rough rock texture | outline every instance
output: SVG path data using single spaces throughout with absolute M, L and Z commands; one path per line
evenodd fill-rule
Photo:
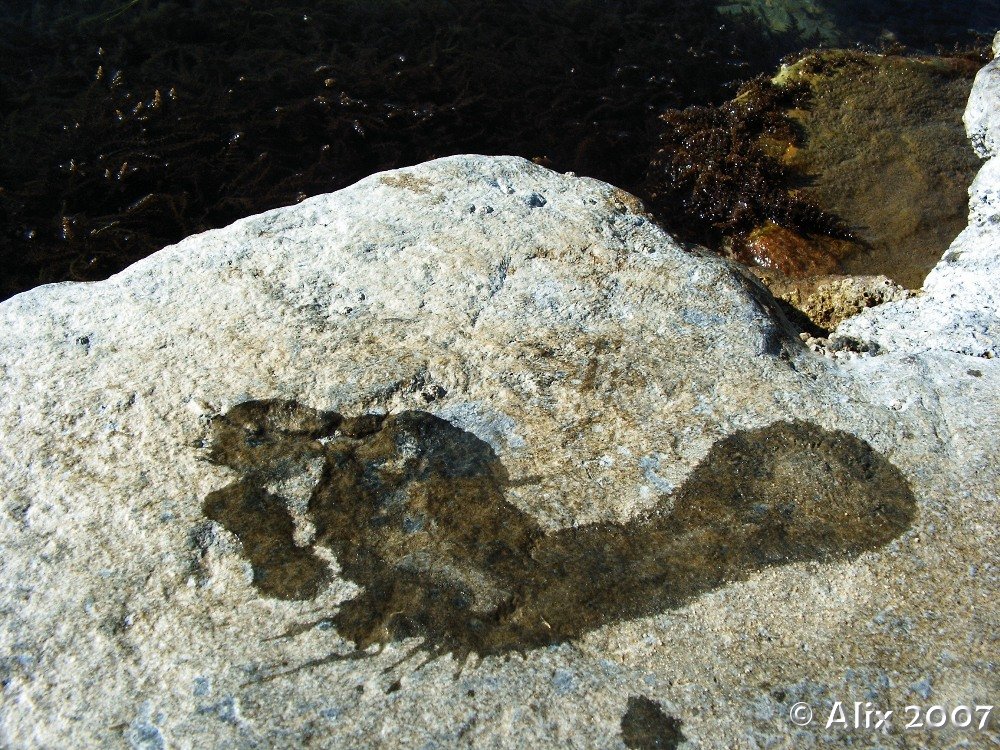
M 970 99 L 964 118 L 965 125 L 974 149 L 981 157 L 990 158 L 1000 154 L 1000 113 L 995 103 L 1000 100 L 1000 61 L 995 60 L 978 72 L 975 83 L 976 95 Z M 993 51 L 995 56 L 1000 56 L 1000 33 L 994 38 Z
M 843 324 L 838 330 L 838 334 L 876 343 L 885 350 L 906 351 L 946 350 L 981 357 L 996 358 L 1000 352 L 1000 185 L 1000 60 L 995 59 L 977 75 L 965 116 L 969 138 L 980 155 L 988 158 L 970 188 L 969 223 L 925 280 L 922 295 L 917 298 L 875 308 Z M 993 48 L 1000 53 L 999 34 Z
M 844 321 L 867 309 L 890 302 L 908 299 L 913 294 L 884 276 L 857 276 L 825 275 L 796 279 L 768 269 L 751 268 L 752 272 L 759 277 L 775 297 L 787 303 L 807 317 L 810 322 L 822 329 L 831 331 Z
M 516 158 L 452 157 L 364 180 L 350 188 L 184 240 L 102 283 L 41 287 L 0 304 L 0 613 L 0 745 L 7 747 L 707 747 L 981 747 L 998 740 L 995 718 L 985 729 L 904 730 L 906 705 L 970 705 L 995 701 L 1000 683 L 995 671 L 1000 411 L 996 362 L 960 355 L 942 331 L 936 350 L 834 361 L 809 353 L 755 280 L 724 260 L 685 252 L 645 217 L 635 199 L 603 183 L 556 174 Z M 899 711 L 888 731 L 823 726 L 837 700 Z M 813 705 L 817 722 L 799 729 L 787 717 L 800 700 Z

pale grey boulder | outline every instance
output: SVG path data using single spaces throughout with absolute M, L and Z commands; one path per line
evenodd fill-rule
M 977 73 L 975 84 L 976 93 L 970 98 L 969 105 L 963 119 L 974 149 L 982 158 L 991 158 L 1000 155 L 1000 112 L 997 107 L 997 103 L 1000 99 L 1000 61 L 995 59 Z M 994 38 L 993 51 L 995 56 L 1000 56 L 1000 33 Z
M 898 720 L 887 733 L 824 726 L 835 701 L 861 700 L 901 711 L 908 703 L 967 705 L 997 696 L 994 632 L 998 614 L 996 564 L 1000 370 L 989 360 L 958 354 L 956 345 L 834 361 L 808 352 L 754 279 L 726 261 L 684 251 L 644 215 L 636 199 L 606 184 L 551 172 L 520 159 L 463 156 L 371 177 L 350 188 L 187 239 L 100 283 L 44 286 L 0 304 L 0 745 L 7 747 L 622 747 L 644 728 L 689 747 L 949 746 L 985 742 L 995 729 L 906 732 Z M 815 722 L 797 728 L 788 712 L 800 700 L 813 706 Z

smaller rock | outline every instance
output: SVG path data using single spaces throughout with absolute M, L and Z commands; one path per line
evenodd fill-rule
M 828 237 L 808 237 L 789 229 L 770 222 L 764 226 L 754 230 L 747 238 L 744 251 L 748 264 L 766 269 L 773 269 L 788 277 L 799 278 L 840 272 L 839 258 L 844 257 L 856 248 L 852 243 Z
M 867 309 L 889 302 L 901 301 L 912 297 L 912 293 L 885 276 L 860 276 L 822 275 L 803 278 L 792 278 L 777 271 L 753 268 L 753 272 L 769 289 L 775 297 L 787 303 L 807 317 L 814 325 L 825 331 L 831 331 L 842 322 Z

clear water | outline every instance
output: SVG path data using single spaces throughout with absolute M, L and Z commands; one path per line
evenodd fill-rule
M 519 154 L 551 167 L 601 178 L 639 194 L 660 127 L 658 115 L 668 108 L 722 102 L 746 79 L 772 70 L 782 56 L 809 46 L 900 43 L 927 50 L 937 45 L 969 44 L 1000 26 L 1000 4 L 995 0 L 940 1 L 779 0 L 615 0 L 360 2 L 255 2 L 251 0 L 51 0 L 0 4 L 0 298 L 48 281 L 100 279 L 180 238 L 264 210 L 342 187 L 370 173 L 454 153 Z

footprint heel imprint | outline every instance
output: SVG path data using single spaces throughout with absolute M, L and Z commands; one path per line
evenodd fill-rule
M 601 625 L 667 611 L 728 582 L 742 580 L 765 567 L 807 560 L 834 561 L 884 546 L 911 525 L 917 504 L 900 471 L 858 437 L 802 421 L 784 422 L 733 434 L 715 443 L 673 498 L 646 515 L 621 524 L 599 523 L 545 533 L 535 519 L 505 500 L 508 474 L 492 448 L 473 434 L 425 411 L 349 418 L 284 401 L 250 401 L 213 420 L 209 460 L 238 470 L 241 479 L 205 497 L 204 514 L 237 536 L 254 571 L 254 584 L 264 596 L 286 599 L 313 599 L 330 574 L 315 550 L 318 545 L 333 552 L 344 576 L 363 589 L 328 619 L 360 651 L 417 636 L 430 654 L 453 653 L 458 659 L 530 649 L 569 640 Z M 291 502 L 279 491 L 310 465 L 321 465 L 305 510 L 316 531 L 310 544 L 297 544 Z

